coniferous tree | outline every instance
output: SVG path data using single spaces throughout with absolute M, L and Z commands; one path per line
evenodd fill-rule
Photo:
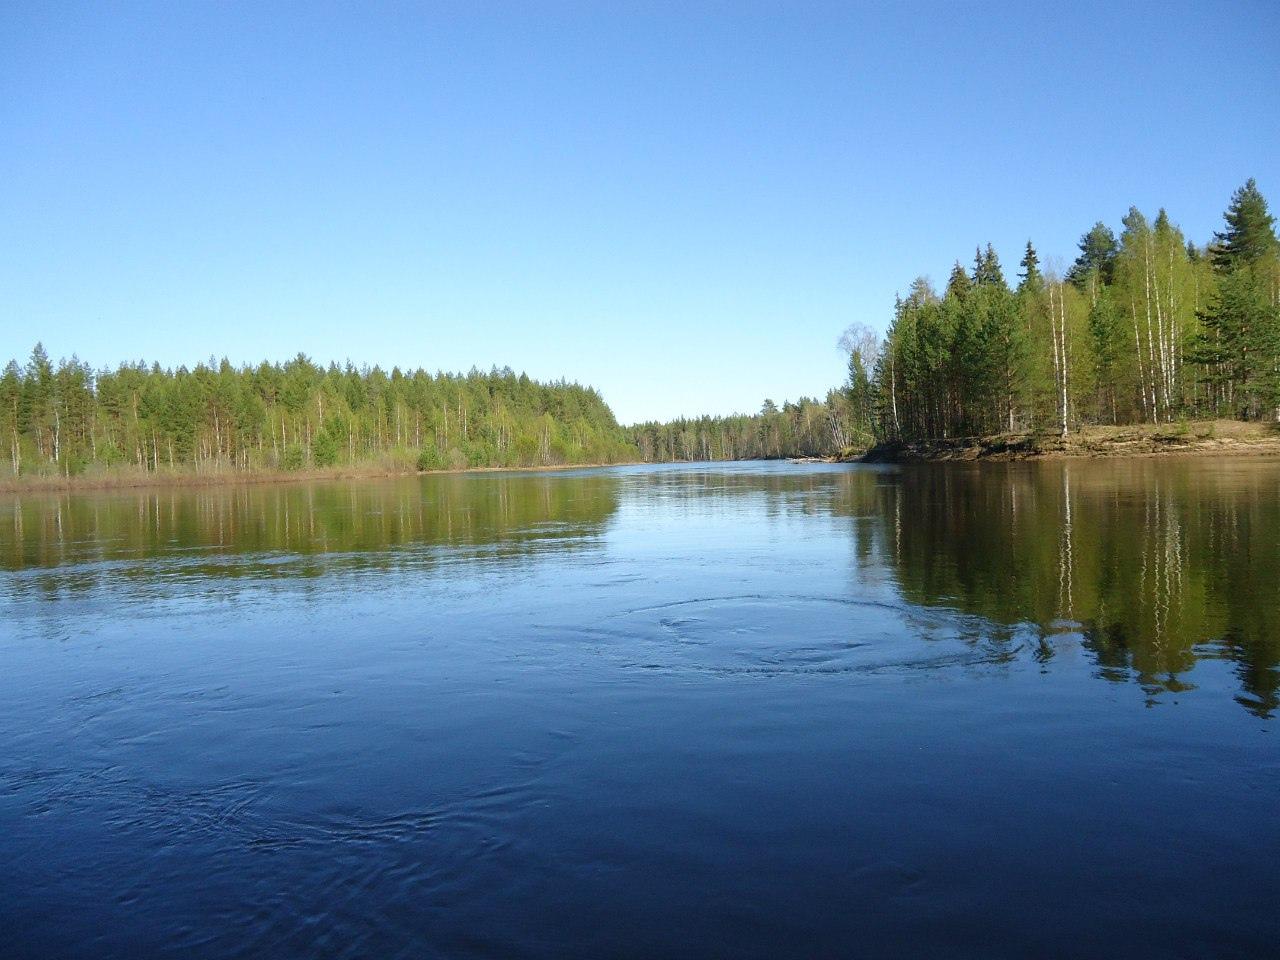
M 986 285 L 1003 287 L 1007 286 L 999 260 L 991 244 L 987 243 L 985 251 L 979 250 L 975 258 L 975 264 L 974 281 L 975 285 Z
M 1247 418 L 1269 416 L 1280 421 L 1280 248 L 1275 231 L 1275 220 L 1252 178 L 1234 193 L 1224 216 L 1226 229 L 1215 234 L 1209 253 L 1217 278 L 1216 290 L 1198 316 L 1203 329 L 1195 339 L 1194 356 L 1202 365 L 1202 382 L 1213 397 L 1235 415 Z
M 963 301 L 972 287 L 972 280 L 957 259 L 952 269 L 945 291 L 945 296 Z
M 1031 290 L 1038 290 L 1042 285 L 1043 279 L 1039 269 L 1039 259 L 1032 243 L 1028 239 L 1025 252 L 1020 264 L 1022 269 L 1020 275 L 1019 292 Z
M 1226 230 L 1215 233 L 1211 255 L 1215 266 L 1223 274 L 1242 267 L 1254 266 L 1276 256 L 1277 242 L 1274 217 L 1268 211 L 1266 200 L 1258 189 L 1254 179 L 1250 178 L 1242 187 L 1236 190 L 1224 215 Z
M 1108 285 L 1113 282 L 1115 264 L 1119 249 L 1114 233 L 1103 223 L 1099 221 L 1086 233 L 1082 236 L 1078 244 L 1079 255 L 1068 272 L 1067 279 L 1080 289 L 1085 290 L 1092 280 L 1093 284 Z

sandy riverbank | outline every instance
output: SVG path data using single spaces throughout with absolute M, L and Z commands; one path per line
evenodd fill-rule
M 1089 426 L 1069 434 L 1066 438 L 1051 434 L 1014 434 L 915 441 L 902 441 L 882 444 L 851 460 L 876 463 L 923 461 L 1023 460 L 1065 458 L 1142 457 L 1176 455 L 1233 456 L 1243 455 L 1280 456 L 1280 429 L 1276 424 L 1217 420 L 1153 425 Z

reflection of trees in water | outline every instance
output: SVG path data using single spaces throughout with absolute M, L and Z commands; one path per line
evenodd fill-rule
M 447 557 L 510 557 L 590 546 L 625 499 L 633 507 L 707 517 L 720 510 L 779 516 L 841 517 L 849 522 L 860 581 L 888 577 L 911 603 L 952 608 L 966 614 L 957 628 L 999 662 L 1030 644 L 1033 656 L 1047 664 L 1071 637 L 1084 646 L 1104 679 L 1139 683 L 1150 699 L 1189 688 L 1185 677 L 1199 659 L 1225 659 L 1235 664 L 1244 707 L 1265 717 L 1280 709 L 1280 467 L 1263 462 L 1107 461 L 835 471 L 723 469 L 531 476 L 435 477 L 412 481 L 144 491 L 73 497 L 30 497 L 0 505 L 0 569 L 46 571 L 9 588 L 66 591 L 100 586 L 106 576 L 144 581 L 157 575 L 152 558 L 166 561 L 166 573 L 224 581 L 240 576 L 292 578 L 339 569 L 378 569 L 445 562 Z M 273 553 L 294 558 L 287 566 L 271 564 Z M 71 562 L 82 566 L 71 572 L 50 569 Z
M 1063 636 L 1078 636 L 1105 679 L 1137 681 L 1151 698 L 1188 689 L 1185 676 L 1199 659 L 1228 658 L 1235 662 L 1244 692 L 1239 699 L 1248 709 L 1268 717 L 1280 704 L 1280 606 L 1275 585 L 1280 571 L 1280 470 L 1267 463 L 1186 461 L 914 466 L 894 475 L 848 474 L 834 503 L 836 511 L 860 518 L 876 515 L 874 528 L 858 519 L 858 555 L 863 566 L 888 560 L 905 598 L 919 604 L 949 606 L 984 619 L 996 635 L 1020 624 L 1037 631 L 1036 657 L 1049 661 Z
M 95 568 L 136 565 L 139 579 L 155 576 L 154 564 L 139 561 L 167 561 L 183 574 L 214 579 L 272 575 L 272 555 L 289 555 L 303 562 L 280 569 L 280 576 L 314 575 L 342 567 L 377 568 L 430 561 L 432 547 L 500 558 L 583 546 L 599 534 L 617 509 L 617 478 L 605 474 L 572 477 L 528 476 L 475 477 L 449 476 L 403 481 L 181 488 L 79 496 L 14 498 L 0 515 L 0 567 L 8 571 L 49 569 L 51 587 L 93 583 Z M 68 564 L 80 565 L 72 577 L 51 568 Z

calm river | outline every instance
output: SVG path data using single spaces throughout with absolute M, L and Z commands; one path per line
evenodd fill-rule
M 7 958 L 304 958 L 1256 957 L 1280 954 L 1280 462 L 1257 460 L 1166 460 L 904 468 L 776 464 L 701 465 L 0 498 L 0 954 Z

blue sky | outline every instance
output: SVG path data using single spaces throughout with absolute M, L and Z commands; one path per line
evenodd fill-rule
M 822 394 L 844 374 L 835 339 L 851 321 L 883 329 L 895 294 L 922 272 L 942 283 L 953 260 L 993 241 L 1010 276 L 1029 236 L 1049 261 L 1071 259 L 1077 237 L 1099 218 L 1115 225 L 1131 203 L 1153 214 L 1160 205 L 1198 242 L 1215 230 L 1231 191 L 1249 176 L 1280 206 L 1280 4 L 1264 3 L 995 5 L 675 3 L 246 4 L 184 2 L 151 4 L 7 3 L 0 14 L 0 357 L 25 357 L 38 338 L 54 357 L 75 353 L 98 367 L 131 358 L 190 364 L 216 354 L 240 363 L 295 355 L 443 370 L 501 365 L 597 385 L 623 421 L 757 409 L 762 399 Z

